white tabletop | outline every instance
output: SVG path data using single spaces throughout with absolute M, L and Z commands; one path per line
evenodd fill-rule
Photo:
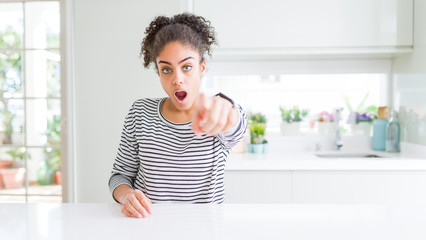
M 116 204 L 0 204 L 0 239 L 4 240 L 21 239 L 101 239 L 208 239 L 322 239 L 333 240 L 354 239 L 367 240 L 371 239 L 404 240 L 426 239 L 426 205 L 309 205 L 287 204 L 231 204 L 213 205 L 205 204 L 201 205 L 189 204 L 158 204 L 153 206 L 153 214 L 144 219 L 139 219 L 124 217 L 120 212 L 120 205 Z

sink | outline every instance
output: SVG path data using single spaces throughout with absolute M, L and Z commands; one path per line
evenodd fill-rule
M 314 154 L 318 157 L 323 158 L 381 158 L 384 157 L 373 153 L 350 153 L 338 152 L 334 152 L 332 153 L 328 152 L 326 153 L 318 153 Z

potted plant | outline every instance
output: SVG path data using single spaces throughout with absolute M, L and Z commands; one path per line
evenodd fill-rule
M 287 108 L 280 106 L 281 115 L 282 119 L 281 126 L 281 134 L 284 135 L 289 135 L 293 136 L 295 135 L 299 135 L 300 131 L 300 123 L 308 114 L 308 110 L 306 109 L 301 109 L 296 105 L 290 108 Z
M 48 170 L 50 169 L 54 178 L 54 182 L 57 184 L 61 184 L 61 176 L 62 178 L 61 169 L 61 153 L 60 149 L 61 137 L 61 130 L 60 117 L 55 115 L 47 122 L 46 138 L 47 136 L 47 144 L 51 147 L 47 147 L 44 152 L 46 157 L 46 163 L 40 168 L 46 168 L 46 173 L 50 172 Z
M 264 136 L 265 135 L 266 123 L 267 122 L 266 118 L 263 114 L 259 113 L 255 113 L 257 114 L 251 114 L 249 117 L 249 123 L 250 139 L 250 143 L 248 147 L 249 152 L 254 153 L 265 153 L 267 150 L 267 141 Z
M 336 128 L 334 121 L 334 114 L 330 112 L 325 111 L 319 112 L 316 117 L 316 120 L 318 128 L 318 134 L 321 136 L 329 136 L 335 134 Z
M 349 99 L 346 97 L 344 97 L 345 102 L 350 112 L 348 118 L 347 123 L 350 124 L 350 127 L 352 135 L 357 135 L 370 136 L 371 132 L 372 124 L 373 120 L 377 118 L 377 114 L 378 110 L 377 106 L 373 105 L 367 106 L 369 107 L 364 107 L 364 103 L 368 97 L 368 92 L 356 109 L 353 109 L 349 103 Z
M 7 151 L 6 153 L 12 158 L 12 163 L 5 168 L 1 169 L 0 170 L 5 188 L 18 188 L 23 187 L 25 174 L 24 162 L 23 161 L 26 153 L 25 152 L 24 148 L 15 148 L 17 149 Z M 31 156 L 27 155 L 28 159 Z

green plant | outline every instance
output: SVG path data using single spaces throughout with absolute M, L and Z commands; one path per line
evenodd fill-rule
M 250 142 L 252 144 L 260 144 L 267 143 L 267 141 L 264 137 L 265 133 L 267 119 L 266 119 L 265 115 L 264 115 L 260 113 L 256 113 L 254 114 L 250 114 L 248 119 L 249 119 Z
M 250 143 L 253 144 L 260 144 L 268 142 L 264 138 L 266 124 L 264 123 L 253 122 L 250 126 L 249 131 L 250 129 L 250 135 L 251 139 Z
M 6 153 L 11 156 L 13 161 L 11 165 L 7 166 L 10 167 L 18 167 L 22 166 L 22 161 L 24 160 L 25 156 L 26 153 L 24 148 L 15 148 L 15 149 L 7 151 Z M 27 158 L 30 159 L 31 157 L 29 153 L 27 153 Z
M 368 97 L 369 94 L 368 91 L 360 103 L 356 108 L 357 109 L 353 109 L 349 102 L 349 98 L 346 96 L 344 96 L 344 100 L 347 107 L 350 113 L 349 114 L 348 120 L 347 122 L 351 124 L 357 124 L 360 122 L 367 122 L 371 123 L 373 120 L 377 118 L 378 112 L 378 107 L 374 105 L 373 104 L 366 107 L 364 106 L 365 102 Z
M 250 114 L 249 116 L 249 120 L 250 122 L 265 123 L 267 122 L 265 115 L 264 115 L 260 113 L 256 113 L 254 114 Z
M 55 172 L 60 170 L 61 169 L 60 146 L 61 138 L 60 133 L 61 135 L 60 117 L 55 115 L 50 119 L 48 119 L 46 132 L 45 132 L 47 139 L 47 143 L 51 146 L 47 148 L 46 148 L 44 152 L 47 158 L 49 167 Z
M 3 107 L 2 112 L 3 128 L 5 132 L 5 138 L 3 143 L 8 144 L 12 143 L 11 137 L 13 130 L 12 125 L 12 121 L 16 115 L 9 111 L 9 102 L 8 98 L 12 96 L 16 92 L 22 89 L 21 72 L 21 53 L 18 51 L 1 50 L 0 53 L 0 101 Z M 21 39 L 21 35 L 16 32 L 11 26 L 7 26 L 3 32 L 0 32 L 0 49 L 20 49 L 22 41 Z
M 299 122 L 303 120 L 308 114 L 308 109 L 301 109 L 297 106 L 296 105 L 291 108 L 287 108 L 280 106 L 282 121 L 289 123 L 295 122 Z

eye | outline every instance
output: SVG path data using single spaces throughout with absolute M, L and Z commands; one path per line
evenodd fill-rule
M 169 68 L 163 68 L 161 71 L 165 74 L 167 74 L 171 72 L 171 69 Z
M 184 71 L 188 71 L 192 69 L 192 66 L 188 65 L 184 66 L 183 69 Z

